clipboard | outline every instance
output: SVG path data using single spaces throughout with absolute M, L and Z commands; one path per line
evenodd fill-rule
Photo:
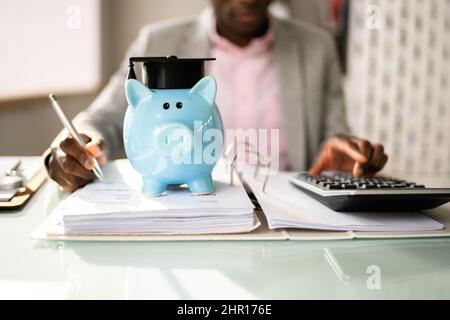
M 17 210 L 21 209 L 29 200 L 32 196 L 43 184 L 46 180 L 48 175 L 43 164 L 31 177 L 27 182 L 25 187 L 20 188 L 12 198 L 8 201 L 0 201 L 0 215 L 4 211 Z

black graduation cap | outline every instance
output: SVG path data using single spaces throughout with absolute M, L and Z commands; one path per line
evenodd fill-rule
M 204 77 L 204 62 L 215 60 L 215 58 L 189 58 L 185 59 L 174 56 L 169 56 L 165 57 L 131 57 L 129 60 L 129 66 L 128 79 L 136 79 L 136 75 L 134 71 L 134 62 L 144 63 L 143 64 L 145 70 L 144 83 L 147 87 L 154 89 L 188 89 L 193 87 L 198 81 Z

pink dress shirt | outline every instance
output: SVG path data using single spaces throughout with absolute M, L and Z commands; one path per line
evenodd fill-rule
M 279 170 L 286 169 L 287 165 L 286 158 L 286 148 L 283 135 L 279 84 L 274 52 L 274 34 L 271 27 L 264 36 L 254 39 L 244 48 L 239 47 L 217 33 L 216 22 L 213 18 L 209 33 L 210 43 L 210 54 L 218 60 L 207 65 L 207 73 L 211 75 L 216 79 L 218 86 L 216 101 L 222 116 L 225 129 L 268 129 L 268 154 L 272 155 L 270 140 L 271 129 L 279 129 Z

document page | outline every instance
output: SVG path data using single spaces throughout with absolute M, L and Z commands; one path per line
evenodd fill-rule
M 122 233 L 126 234 L 139 233 L 181 233 L 185 234 L 247 232 L 257 227 L 259 223 L 254 213 L 254 207 L 243 186 L 239 185 L 230 186 L 219 177 L 215 180 L 215 191 L 207 194 L 193 194 L 184 186 L 171 187 L 166 193 L 158 197 L 145 197 L 140 193 L 141 177 L 131 166 L 127 160 L 119 160 L 108 164 L 103 167 L 106 183 L 96 181 L 71 194 L 58 205 L 52 214 L 58 216 L 55 220 L 59 230 L 65 234 L 107 234 Z M 224 170 L 222 166 L 216 170 Z
M 263 176 L 253 177 L 253 169 L 249 166 L 242 169 L 244 178 L 256 196 L 263 210 L 271 229 L 282 228 L 295 228 L 342 231 L 370 231 L 387 232 L 428 231 L 444 229 L 444 225 L 419 212 L 336 212 L 294 187 L 289 181 L 291 173 L 283 172 L 270 176 L 265 192 L 262 191 Z
M 185 187 L 173 187 L 165 194 L 159 197 L 145 197 L 139 192 L 141 183 L 140 176 L 125 159 L 107 164 L 103 169 L 106 177 L 106 183 L 96 181 L 73 193 L 55 209 L 66 217 L 73 216 L 79 216 L 96 218 L 106 214 L 111 217 L 113 213 L 118 213 L 121 217 L 125 212 L 131 216 L 142 216 L 142 213 L 163 216 L 190 216 L 207 215 L 213 212 L 230 215 L 243 212 L 252 213 L 254 207 L 242 186 L 229 186 L 226 182 L 215 181 L 216 188 L 215 192 L 208 194 L 193 194 Z

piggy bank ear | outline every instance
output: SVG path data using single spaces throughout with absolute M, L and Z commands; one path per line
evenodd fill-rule
M 214 78 L 210 76 L 203 77 L 190 91 L 191 94 L 196 94 L 201 96 L 202 97 L 211 105 L 213 104 L 216 96 L 217 86 L 216 82 Z
M 125 86 L 125 91 L 127 100 L 130 106 L 134 108 L 136 108 L 140 101 L 145 98 L 153 95 L 153 91 L 152 91 L 140 82 L 134 79 L 130 79 L 126 81 Z

